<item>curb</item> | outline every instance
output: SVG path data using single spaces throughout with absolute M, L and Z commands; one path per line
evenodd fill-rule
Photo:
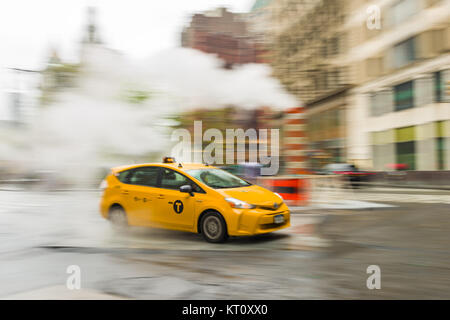
M 78 290 L 70 290 L 64 286 L 52 286 L 50 287 L 46 287 L 34 290 L 27 291 L 15 294 L 5 297 L 1 298 L 1 300 L 126 300 L 127 298 L 119 296 L 108 294 L 97 290 L 91 289 L 86 289 L 82 288 Z
M 380 187 L 395 188 L 416 189 L 424 189 L 441 190 L 445 190 L 450 191 L 450 186 L 444 186 L 428 185 L 422 186 L 424 185 L 417 186 L 419 185 L 401 185 L 397 184 L 377 183 L 359 183 L 362 185 L 368 187 Z

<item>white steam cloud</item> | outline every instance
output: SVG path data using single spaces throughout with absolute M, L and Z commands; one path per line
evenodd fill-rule
M 191 49 L 179 48 L 160 53 L 148 60 L 131 66 L 119 54 L 105 48 L 97 48 L 89 52 L 85 52 L 85 60 L 80 73 L 77 77 L 77 87 L 63 90 L 56 97 L 56 101 L 49 105 L 41 108 L 29 127 L 20 130 L 12 129 L 15 136 L 0 142 L 0 160 L 7 160 L 23 164 L 30 170 L 55 170 L 69 180 L 85 183 L 89 178 L 96 167 L 108 165 L 116 165 L 150 154 L 164 155 L 171 148 L 170 129 L 163 120 L 169 115 L 198 108 L 217 108 L 231 106 L 249 109 L 267 106 L 278 109 L 296 107 L 298 102 L 283 90 L 279 82 L 270 76 L 271 70 L 268 65 L 254 64 L 244 65 L 231 70 L 222 69 L 223 62 L 215 56 Z M 149 99 L 135 105 L 125 98 L 130 93 L 130 89 L 150 93 Z M 111 157 L 111 154 L 129 156 L 120 158 Z
M 232 105 L 249 109 L 267 106 L 278 109 L 297 107 L 298 103 L 294 97 L 286 92 L 278 81 L 271 76 L 271 69 L 268 65 L 260 64 L 248 64 L 237 67 L 231 70 L 222 69 L 223 61 L 212 54 L 206 54 L 197 50 L 185 48 L 178 48 L 159 53 L 150 60 L 143 72 L 164 84 L 170 93 L 182 99 L 184 108 L 196 108 L 200 107 L 215 108 Z

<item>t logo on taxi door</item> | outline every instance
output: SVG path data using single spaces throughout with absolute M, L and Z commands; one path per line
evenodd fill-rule
M 173 208 L 176 213 L 180 214 L 183 210 L 184 206 L 182 202 L 180 200 L 176 200 L 173 205 Z

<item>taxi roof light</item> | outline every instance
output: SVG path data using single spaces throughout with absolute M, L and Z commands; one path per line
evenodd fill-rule
M 173 157 L 164 157 L 163 159 L 163 163 L 175 163 L 175 158 Z

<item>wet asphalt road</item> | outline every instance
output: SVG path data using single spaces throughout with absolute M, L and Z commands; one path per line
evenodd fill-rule
M 77 265 L 81 268 L 82 298 L 84 291 L 107 294 L 111 297 L 139 299 L 437 299 L 450 299 L 450 235 L 450 205 L 438 199 L 447 199 L 450 193 L 428 192 L 427 196 L 434 196 L 434 201 L 398 202 L 384 202 L 382 189 L 370 194 L 381 202 L 395 205 L 389 208 L 348 210 L 303 210 L 293 217 L 293 227 L 288 230 L 263 236 L 231 239 L 227 244 L 219 245 L 205 243 L 198 235 L 171 231 L 135 228 L 125 233 L 117 233 L 97 213 L 99 193 L 95 192 L 52 192 L 0 191 L 0 298 L 21 297 L 36 290 L 46 291 L 40 298 L 62 298 L 60 292 L 64 289 L 68 275 L 65 271 L 69 265 Z M 366 286 L 367 275 L 366 270 L 369 265 L 378 265 L 381 269 L 381 290 L 369 290 Z M 421 198 L 408 191 L 403 191 L 414 199 Z M 395 195 L 402 198 L 401 192 Z

